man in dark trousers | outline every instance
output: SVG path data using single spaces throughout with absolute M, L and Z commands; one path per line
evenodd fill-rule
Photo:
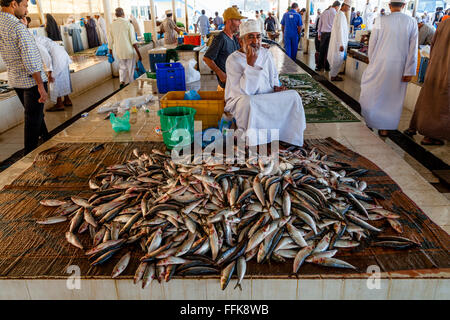
M 225 24 L 224 30 L 214 37 L 211 45 L 206 52 L 203 59 L 210 69 L 216 73 L 220 88 L 224 89 L 226 81 L 226 60 L 231 53 L 240 49 L 240 47 L 238 39 L 235 34 L 239 31 L 239 27 L 241 23 L 241 19 L 247 19 L 243 17 L 236 8 L 232 7 L 225 10 L 223 17 Z
M 24 125 L 25 129 L 24 139 L 25 145 L 25 152 L 28 153 L 37 147 L 40 135 L 44 140 L 48 140 L 48 132 L 45 123 L 43 110 L 44 104 L 48 98 L 47 89 L 47 77 L 45 73 L 40 53 L 32 34 L 28 31 L 25 25 L 19 20 L 27 15 L 28 0 L 0 0 L 1 7 L 0 16 L 0 54 L 6 66 L 8 74 L 8 84 L 15 89 L 18 96 L 24 107 L 25 121 Z
M 340 5 L 339 1 L 335 1 L 330 8 L 324 11 L 321 15 L 317 31 L 318 33 L 318 38 L 320 41 L 319 56 L 319 60 L 315 70 L 318 71 L 323 71 L 324 66 L 326 71 L 330 71 L 330 67 L 327 58 L 329 44 L 333 22 L 338 9 L 339 9 Z

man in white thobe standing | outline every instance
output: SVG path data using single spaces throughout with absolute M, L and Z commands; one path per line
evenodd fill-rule
M 110 53 L 118 59 L 119 65 L 119 72 L 120 86 L 123 87 L 124 85 L 134 81 L 134 74 L 136 61 L 135 60 L 134 51 L 136 52 L 140 62 L 142 58 L 137 45 L 135 31 L 133 26 L 129 20 L 124 18 L 126 17 L 122 8 L 117 8 L 115 12 L 117 19 L 112 23 L 109 38 L 109 45 Z
M 370 37 L 368 51 L 369 65 L 362 75 L 360 101 L 362 113 L 368 127 L 378 129 L 380 136 L 388 136 L 388 130 L 396 130 L 401 116 L 405 96 L 408 83 L 416 73 L 418 49 L 418 28 L 415 19 L 401 12 L 406 4 L 406 0 L 396 0 L 389 3 L 391 14 L 377 19 Z
M 340 10 L 336 15 L 334 19 L 330 38 L 329 51 L 328 49 L 327 59 L 330 65 L 330 71 L 329 73 L 331 81 L 344 81 L 338 74 L 344 60 L 345 54 L 347 49 L 349 30 L 347 19 L 345 13 L 349 11 L 351 7 L 351 0 L 344 0 Z
M 259 24 L 254 20 L 247 20 L 240 25 L 240 41 L 241 49 L 231 54 L 228 58 L 226 63 L 227 77 L 225 89 L 225 111 L 230 113 L 234 116 L 239 133 L 246 133 L 249 146 L 254 146 L 278 140 L 299 146 L 303 146 L 303 132 L 306 127 L 304 111 L 300 95 L 295 90 L 288 90 L 280 85 L 278 74 L 272 55 L 269 50 L 261 46 L 261 36 Z M 278 137 L 271 135 L 271 129 L 279 130 Z
M 363 17 L 363 24 L 367 25 L 366 26 L 366 30 L 370 30 L 368 28 L 368 24 L 373 13 L 373 9 L 371 3 L 370 5 L 370 0 L 367 0 L 367 2 L 365 8 L 363 12 L 362 19 Z
M 105 19 L 102 17 L 101 17 L 99 13 L 96 13 L 94 16 L 95 20 L 96 18 L 97 26 L 97 30 L 100 37 L 100 42 L 101 40 L 102 44 L 106 44 L 108 41 L 107 37 L 106 24 Z

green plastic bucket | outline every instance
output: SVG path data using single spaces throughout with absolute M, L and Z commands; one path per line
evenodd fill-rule
M 168 149 L 172 149 L 175 147 L 184 147 L 189 145 L 193 142 L 194 136 L 194 118 L 196 111 L 194 108 L 178 106 L 176 107 L 169 107 L 161 109 L 157 113 L 160 118 L 161 130 L 163 135 L 163 139 Z
M 144 33 L 144 39 L 146 43 L 151 42 L 152 40 L 152 34 L 150 33 Z

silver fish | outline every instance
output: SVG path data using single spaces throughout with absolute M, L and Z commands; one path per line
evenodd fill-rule
M 124 254 L 118 262 L 113 269 L 112 274 L 112 278 L 116 278 L 118 276 L 125 270 L 129 263 L 131 256 L 131 252 L 126 252 L 128 253 Z

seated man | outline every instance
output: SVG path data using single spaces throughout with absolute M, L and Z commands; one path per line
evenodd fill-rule
M 300 95 L 295 90 L 288 90 L 280 85 L 278 74 L 272 55 L 266 48 L 261 47 L 261 36 L 259 24 L 254 20 L 249 20 L 240 24 L 240 50 L 236 51 L 229 56 L 226 63 L 227 77 L 225 92 L 225 111 L 231 113 L 236 120 L 238 131 L 242 132 L 251 129 L 268 129 L 265 137 L 260 135 L 258 140 L 258 136 L 248 134 L 249 146 L 269 143 L 273 140 L 278 140 L 299 146 L 303 146 L 303 132 L 306 126 L 305 116 Z M 279 129 L 279 139 L 270 136 L 270 129 Z

